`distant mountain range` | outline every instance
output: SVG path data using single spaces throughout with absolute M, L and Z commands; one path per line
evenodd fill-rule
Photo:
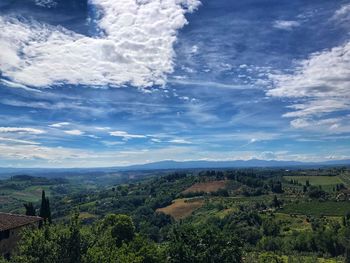
M 0 175 L 30 174 L 46 174 L 50 173 L 59 174 L 64 173 L 72 174 L 79 173 L 77 174 L 88 173 L 108 173 L 112 172 L 135 171 L 160 170 L 189 169 L 212 168 L 247 168 L 252 167 L 283 168 L 312 167 L 312 168 L 326 166 L 340 166 L 344 165 L 346 166 L 350 165 L 350 159 L 344 160 L 336 160 L 321 162 L 309 162 L 289 161 L 267 160 L 252 159 L 250 160 L 218 161 L 183 161 L 183 162 L 168 160 L 144 164 L 119 167 L 86 168 L 8 168 L 0 168 Z
M 265 167 L 282 167 L 309 166 L 313 166 L 317 167 L 322 166 L 329 166 L 350 165 L 350 160 L 335 160 L 323 162 L 307 162 L 289 161 L 267 160 L 252 159 L 250 160 L 245 160 L 223 161 L 185 161 L 181 162 L 169 160 L 151 163 L 138 165 L 134 165 L 125 167 L 114 167 L 121 170 L 146 170 L 169 169 L 184 169 L 209 168 L 224 168 Z

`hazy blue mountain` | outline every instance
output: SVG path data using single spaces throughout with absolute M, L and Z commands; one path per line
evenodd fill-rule
M 308 167 L 312 168 L 324 166 L 331 166 L 350 165 L 350 160 L 335 160 L 324 162 L 307 162 L 289 161 L 267 160 L 253 159 L 249 160 L 219 161 L 186 161 L 182 162 L 170 160 L 143 164 L 119 167 L 74 168 L 66 168 L 64 169 L 60 168 L 56 169 L 42 168 L 0 168 L 0 177 L 7 177 L 20 174 L 37 175 L 53 177 L 59 176 L 67 177 L 77 175 L 91 175 L 98 176 L 115 172 L 138 171 L 163 170 L 188 169 L 213 168 L 239 168 L 262 167 L 274 168 L 272 167 L 290 169 L 300 167 Z

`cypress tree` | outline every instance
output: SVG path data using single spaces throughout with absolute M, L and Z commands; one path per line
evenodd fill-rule
M 46 198 L 46 203 L 47 219 L 49 224 L 53 223 L 52 222 L 51 214 L 50 203 L 48 198 Z
M 46 201 L 45 192 L 46 191 L 42 190 L 42 196 L 40 209 L 39 216 L 43 218 L 45 222 L 46 219 L 45 214 L 46 216 L 46 210 L 45 212 L 46 205 Z
M 36 216 L 36 212 L 34 207 L 33 204 L 34 203 L 28 202 L 30 203 L 23 204 L 26 210 L 25 214 L 28 216 Z
M 42 217 L 45 223 L 48 222 L 50 225 L 52 221 L 51 219 L 51 215 L 49 199 L 46 197 L 45 192 L 43 189 L 42 194 L 42 198 L 41 203 L 40 212 L 39 216 Z
M 275 208 L 279 208 L 280 206 L 280 201 L 278 200 L 276 195 L 275 195 L 272 203 Z

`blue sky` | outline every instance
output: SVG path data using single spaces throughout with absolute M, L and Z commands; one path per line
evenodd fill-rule
M 308 1 L 254 0 L 237 1 L 231 0 L 119 0 L 1 0 L 0 8 L 0 166 L 27 167 L 80 167 L 115 166 L 166 160 L 209 160 L 264 159 L 314 161 L 350 158 L 350 1 L 312 0 Z

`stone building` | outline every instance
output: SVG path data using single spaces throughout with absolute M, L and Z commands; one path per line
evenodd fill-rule
M 15 249 L 18 242 L 20 238 L 20 233 L 23 228 L 28 227 L 33 227 L 37 228 L 42 220 L 42 218 L 34 216 L 16 215 L 18 214 L 0 213 L 0 254 L 6 258 L 10 258 L 11 254 Z

